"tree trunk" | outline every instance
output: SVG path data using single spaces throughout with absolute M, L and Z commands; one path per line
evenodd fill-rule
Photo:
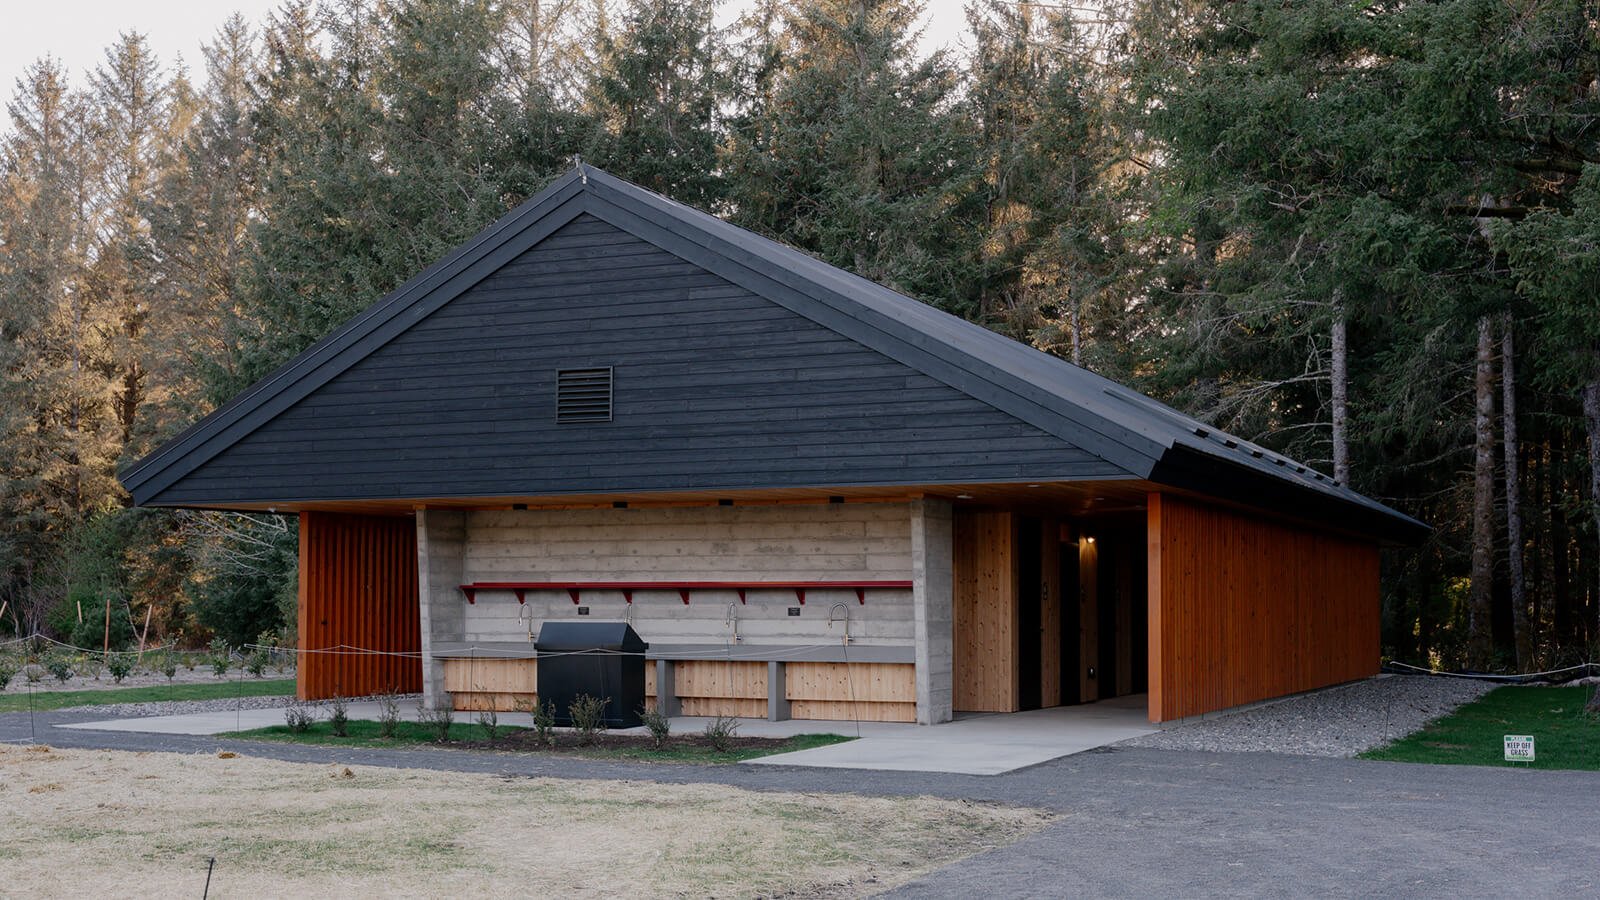
M 1573 604 L 1571 560 L 1571 541 L 1565 501 L 1568 489 L 1569 460 L 1565 454 L 1570 442 L 1564 428 L 1551 445 L 1549 464 L 1551 468 L 1550 483 L 1545 508 L 1548 512 L 1550 527 L 1550 560 L 1551 566 L 1548 615 L 1553 635 L 1562 646 L 1571 640 L 1579 629 L 1573 614 Z
M 1600 377 L 1586 384 L 1583 390 L 1583 409 L 1587 436 L 1590 482 L 1590 501 L 1598 533 L 1600 533 Z M 1600 638 L 1600 603 L 1596 603 L 1596 620 L 1589 623 L 1591 644 Z
M 1333 477 L 1337 483 L 1346 485 L 1350 483 L 1347 425 L 1348 358 L 1347 351 L 1347 323 L 1341 302 L 1336 309 L 1332 329 L 1331 392 L 1331 426 Z
M 1071 360 L 1074 365 L 1082 367 L 1082 331 L 1080 302 L 1074 297 L 1070 318 L 1071 338 Z
M 1512 318 L 1508 312 L 1502 320 L 1501 361 L 1502 397 L 1502 431 L 1509 570 L 1515 646 L 1519 671 L 1533 671 L 1535 667 L 1533 656 L 1534 643 L 1528 607 L 1524 566 L 1524 545 L 1521 503 L 1519 448 L 1517 426 L 1517 399 L 1515 375 L 1515 354 Z
M 1475 380 L 1474 496 L 1471 567 L 1471 587 L 1468 629 L 1468 665 L 1475 669 L 1488 670 L 1493 658 L 1492 612 L 1494 480 L 1493 389 L 1493 345 L 1491 320 L 1486 316 L 1479 320 Z

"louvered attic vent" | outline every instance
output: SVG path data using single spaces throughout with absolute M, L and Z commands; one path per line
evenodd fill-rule
M 557 423 L 561 424 L 612 421 L 612 367 L 569 369 L 557 370 Z

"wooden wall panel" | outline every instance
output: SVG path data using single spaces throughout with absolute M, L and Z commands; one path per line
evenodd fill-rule
M 910 664 L 863 663 L 789 663 L 786 667 L 785 695 L 791 702 L 791 716 L 795 719 L 850 720 L 896 722 L 915 722 L 915 666 Z
M 791 718 L 798 720 L 858 721 L 915 723 L 916 719 L 915 702 L 901 703 L 852 703 L 848 701 L 825 701 L 797 700 L 791 702 Z
M 790 700 L 828 700 L 862 702 L 885 702 L 914 703 L 916 699 L 914 665 L 895 663 L 838 663 L 796 662 L 787 664 L 785 694 Z
M 955 710 L 1011 712 L 1019 709 L 1018 558 L 1016 550 L 1017 520 L 1011 512 L 957 512 L 954 522 L 953 573 L 953 682 L 953 706 Z
M 298 626 L 301 655 L 297 671 L 297 695 L 303 699 L 363 696 L 389 691 L 408 693 L 421 691 L 422 673 L 416 532 L 413 518 L 306 512 L 300 514 L 299 547 Z
M 1167 721 L 1370 676 L 1379 671 L 1379 548 L 1371 543 L 1274 522 L 1168 495 L 1152 495 L 1148 506 L 1149 577 L 1150 719 Z
M 1060 557 L 1061 549 L 1060 524 L 1054 520 L 1045 520 L 1041 529 L 1041 604 L 1040 627 L 1041 665 L 1041 706 L 1046 708 L 1061 705 L 1063 701 L 1062 686 L 1061 630 L 1064 598 L 1062 591 Z
M 450 692 L 456 710 L 478 710 L 517 711 L 531 708 L 537 701 L 536 659 L 485 659 L 457 658 L 445 660 L 443 664 L 445 690 Z
M 156 496 L 163 503 L 349 499 L 355 485 L 374 495 L 397 498 L 679 490 L 702 488 L 1013 481 L 1033 473 L 1055 477 L 1117 477 L 1123 469 L 921 371 L 585 213 L 401 333 Z M 597 365 L 615 366 L 615 419 L 596 427 L 556 423 L 555 369 Z
M 684 716 L 729 716 L 755 718 L 765 718 L 767 714 L 767 663 L 761 662 L 706 660 L 685 660 L 674 663 L 674 684 Z
M 455 658 L 443 662 L 445 690 L 450 692 L 455 710 L 473 711 L 492 708 L 498 711 L 528 712 L 537 702 L 537 659 L 489 659 Z M 655 667 L 652 663 L 645 668 L 645 706 L 654 709 L 656 690 Z

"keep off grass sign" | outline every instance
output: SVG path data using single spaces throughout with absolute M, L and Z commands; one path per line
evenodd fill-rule
M 1533 736 L 1519 735 L 1504 735 L 1504 760 L 1510 762 L 1533 762 L 1535 758 L 1535 744 Z

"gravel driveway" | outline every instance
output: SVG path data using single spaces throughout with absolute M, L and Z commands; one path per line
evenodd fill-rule
M 1409 734 L 1497 686 L 1472 680 L 1432 676 L 1381 675 L 1374 678 L 1276 701 L 1252 708 L 1163 729 L 1156 733 L 1122 742 L 1119 746 L 1224 752 L 1266 752 L 1318 757 L 1350 757 Z

